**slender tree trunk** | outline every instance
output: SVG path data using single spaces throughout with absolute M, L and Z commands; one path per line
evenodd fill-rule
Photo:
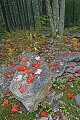
M 19 18 L 21 30 L 23 30 L 23 25 L 22 24 L 20 12 L 19 7 L 18 0 L 16 0 L 16 3 L 18 11 Z
M 25 10 L 24 4 L 24 0 L 22 0 L 22 5 L 24 17 L 25 23 L 26 30 L 28 28 L 27 25 L 26 15 Z
M 41 2 L 42 1 L 38 0 L 38 4 L 39 12 L 39 16 L 41 16 L 41 10 L 40 5 L 41 7 Z
M 19 9 L 21 20 L 23 28 L 24 30 L 24 26 L 25 20 L 24 19 L 24 15 L 21 2 L 23 0 L 18 0 L 19 4 Z
M 13 5 L 12 1 L 10 1 L 11 9 L 13 18 L 14 24 L 14 28 L 18 27 L 17 26 L 15 16 L 14 10 L 15 11 L 13 8 L 14 5 Z
M 31 10 L 32 12 L 33 24 L 35 30 L 35 23 L 34 14 L 33 7 L 32 0 L 30 1 L 31 5 Z
M 46 5 L 48 10 L 49 20 L 50 18 L 50 23 L 52 34 L 52 35 L 54 38 L 56 34 L 54 28 L 54 23 L 52 14 L 52 10 L 51 5 L 49 0 L 46 0 Z
M 25 8 L 25 12 L 27 19 L 27 24 L 26 22 L 27 26 L 27 29 L 30 29 L 29 17 L 28 13 L 27 2 L 28 1 L 24 0 Z
M 6 26 L 6 30 L 9 32 L 10 32 L 9 25 L 8 25 L 6 13 L 5 8 L 3 1 L 0 1 L 1 8 L 4 20 Z
M 59 5 L 58 0 L 53 0 L 53 6 L 52 4 L 53 8 L 53 13 L 54 25 L 56 34 L 56 36 L 59 29 Z
M 60 21 L 59 26 L 59 30 L 60 36 L 63 36 L 64 30 L 64 22 L 65 10 L 65 0 L 60 0 L 60 17 L 59 15 L 60 19 L 59 17 Z
M 12 16 L 10 9 L 9 1 L 7 0 L 6 1 L 6 9 L 9 22 L 10 26 L 12 29 L 13 31 L 14 29 L 14 28 Z
M 47 15 L 46 10 L 46 5 L 45 0 L 42 0 L 42 15 Z

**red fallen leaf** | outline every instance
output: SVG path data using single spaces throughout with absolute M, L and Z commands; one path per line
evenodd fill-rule
M 71 65 L 73 66 L 69 66 L 72 68 L 74 68 L 74 65 Z
M 33 83 L 34 77 L 31 75 L 33 74 L 30 74 L 27 79 L 26 81 L 29 85 L 32 81 Z
M 63 59 L 60 61 L 63 62 L 63 63 L 67 61 Z
M 37 62 L 31 65 L 34 67 L 39 67 L 40 66 L 40 62 Z
M 74 96 L 70 93 L 68 93 L 67 96 L 69 99 L 73 97 Z
M 36 74 L 34 73 L 38 70 L 36 69 L 35 69 L 31 71 L 33 72 L 31 73 Z
M 62 69 L 64 67 L 62 66 L 58 66 L 59 69 Z
M 80 69 L 75 72 L 79 72 L 80 74 Z
M 9 101 L 8 100 L 4 100 L 2 104 L 2 106 L 4 106 L 8 105 Z
M 14 113 L 18 111 L 18 105 L 17 104 L 13 104 L 12 106 L 11 113 Z
M 80 85 L 80 81 L 78 81 L 79 86 Z
M 10 70 L 12 71 L 8 71 L 8 74 L 12 75 L 13 73 L 14 75 L 14 71 Z
M 51 65 L 53 66 L 57 66 L 57 64 L 59 63 L 55 62 Z
M 8 92 L 4 95 L 7 97 L 9 97 L 11 95 L 10 92 Z
M 57 69 L 55 68 L 50 69 L 53 71 L 54 71 Z
M 29 60 L 28 58 L 24 58 L 23 61 L 24 62 L 30 61 Z
M 45 117 L 47 114 L 48 113 L 44 110 L 42 110 L 41 113 L 41 117 Z
M 13 67 L 17 65 L 15 63 L 11 63 L 12 68 Z
M 68 51 L 66 51 L 65 54 L 67 56 L 71 53 Z
M 5 74 L 4 77 L 5 79 L 9 78 L 8 75 Z
M 68 77 L 68 81 L 73 81 L 74 79 L 70 77 L 69 79 Z
M 23 73 L 28 74 L 30 71 L 29 67 L 28 69 L 27 67 L 23 72 Z
M 21 71 L 25 70 L 25 68 L 24 64 L 21 65 L 16 68 L 17 71 Z
M 70 87 L 64 89 L 67 91 L 71 90 L 70 89 Z
M 21 86 L 17 89 L 22 93 L 23 91 L 24 93 L 26 89 L 25 85 L 20 85 Z

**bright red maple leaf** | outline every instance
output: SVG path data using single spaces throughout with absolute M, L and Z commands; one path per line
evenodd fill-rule
M 51 65 L 53 66 L 57 66 L 57 64 L 59 63 L 55 62 Z
M 13 104 L 11 109 L 11 113 L 14 113 L 18 111 L 18 105 L 17 104 Z
M 17 89 L 22 93 L 23 91 L 24 93 L 26 89 L 25 85 L 20 85 L 21 86 Z
M 30 71 L 29 67 L 28 69 L 27 67 L 23 72 L 23 73 L 28 74 Z
M 57 69 L 55 68 L 50 69 L 53 71 L 54 71 Z
M 40 62 L 35 62 L 37 63 L 32 64 L 32 67 L 39 67 L 40 66 Z
M 65 56 L 67 56 L 71 53 L 68 51 L 67 51 L 65 52 Z
M 4 78 L 6 79 L 9 78 L 7 74 L 4 74 Z
M 29 60 L 28 58 L 24 58 L 23 61 L 24 62 L 30 61 Z
M 30 74 L 27 79 L 26 82 L 29 84 L 33 82 L 34 78 L 32 75 L 33 74 Z
M 63 62 L 63 63 L 67 61 L 63 59 L 60 61 Z
M 20 65 L 16 68 L 17 71 L 21 71 L 25 70 L 25 68 L 24 64 Z
M 12 75 L 13 73 L 14 75 L 14 71 L 10 70 L 9 72 L 8 70 L 8 74 Z
M 41 117 L 45 117 L 47 114 L 48 113 L 44 110 L 42 110 L 41 113 Z
M 73 97 L 74 96 L 70 93 L 68 93 L 67 96 L 69 99 Z

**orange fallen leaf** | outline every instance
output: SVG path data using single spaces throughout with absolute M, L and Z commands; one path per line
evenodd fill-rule
M 8 92 L 4 95 L 7 97 L 9 97 L 11 95 L 10 92 Z
M 80 69 L 75 72 L 79 72 L 80 74 Z
M 69 79 L 68 77 L 68 81 L 73 81 L 74 79 L 70 77 Z
M 63 63 L 67 61 L 63 59 L 60 61 L 63 62 Z
M 2 106 L 4 106 L 8 105 L 9 101 L 8 100 L 4 100 L 2 104 Z
M 58 66 L 59 69 L 62 69 L 64 67 L 62 66 Z
M 80 81 L 78 81 L 79 86 L 80 85 Z
M 51 65 L 53 66 L 57 66 L 57 64 L 59 63 L 55 62 Z

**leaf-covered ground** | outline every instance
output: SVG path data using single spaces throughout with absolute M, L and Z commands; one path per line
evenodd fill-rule
M 0 120 L 34 120 L 36 116 L 40 119 L 43 115 L 45 117 L 49 115 L 52 116 L 53 120 L 61 119 L 62 120 L 68 119 L 71 120 L 79 120 L 80 116 L 80 107 L 75 101 L 75 97 L 78 92 L 80 95 L 80 82 L 77 77 L 78 76 L 74 76 L 66 81 L 65 82 L 66 76 L 66 75 L 62 77 L 61 77 L 58 79 L 56 81 L 53 85 L 51 92 L 57 96 L 55 97 L 57 98 L 53 99 L 53 104 L 50 105 L 49 102 L 49 97 L 48 95 L 39 106 L 38 110 L 37 111 L 32 113 L 28 113 L 24 106 L 20 102 L 13 98 L 12 94 L 10 93 L 6 93 L 6 95 L 3 95 L 1 90 L 0 92 Z M 37 53 L 45 58 L 45 61 L 49 62 L 50 61 L 53 59 L 54 59 L 52 52 L 67 51 L 79 51 L 80 53 L 80 41 L 72 36 L 76 33 L 80 33 L 80 31 L 78 30 L 74 30 L 67 34 L 63 37 L 62 38 L 58 36 L 57 38 L 53 38 L 49 35 L 51 34 L 46 34 L 40 33 L 42 34 L 33 33 L 29 33 L 24 31 L 8 33 L 3 36 L 0 45 L 0 68 L 8 66 L 14 63 L 17 64 L 19 63 L 20 59 L 20 54 L 25 50 L 29 50 L 33 52 Z M 55 110 L 55 106 L 57 106 L 57 110 Z M 13 110 L 13 112 L 10 111 Z

